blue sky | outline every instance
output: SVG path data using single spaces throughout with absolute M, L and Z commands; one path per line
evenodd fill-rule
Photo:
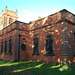
M 38 16 L 44 17 L 59 11 L 63 9 L 66 9 L 75 14 L 75 0 L 0 0 L 0 14 L 1 12 L 1 11 L 5 9 L 5 6 L 7 6 L 7 9 L 12 11 L 16 11 L 17 8 L 18 12 L 18 15 L 19 19 L 18 20 L 25 22 L 30 22 L 28 21 L 34 20 L 38 18 Z

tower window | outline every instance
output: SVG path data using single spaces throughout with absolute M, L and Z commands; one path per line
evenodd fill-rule
M 7 18 L 4 16 L 3 28 L 4 27 L 6 27 Z
M 9 18 L 9 23 L 10 25 L 13 21 L 13 19 L 11 18 Z
M 39 55 L 39 38 L 34 38 L 33 40 L 34 46 L 33 55 Z
M 52 35 L 48 35 L 46 38 L 46 54 L 49 55 L 53 55 L 53 36 Z

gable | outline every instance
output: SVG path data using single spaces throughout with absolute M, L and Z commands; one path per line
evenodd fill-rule
M 75 15 L 72 13 L 64 9 L 65 10 L 60 11 L 61 13 L 61 20 L 65 20 L 66 19 L 71 22 L 75 23 Z

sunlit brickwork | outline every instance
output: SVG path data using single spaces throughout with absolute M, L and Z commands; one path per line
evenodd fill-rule
M 29 60 L 35 61 L 40 62 L 38 61 L 47 62 L 57 62 L 62 63 L 64 62 L 65 64 L 69 62 L 73 62 L 75 61 L 75 57 L 74 56 L 75 54 L 75 50 L 74 46 L 75 48 L 74 44 L 75 45 L 74 41 L 75 25 L 75 15 L 64 9 L 56 13 L 43 18 L 41 18 L 38 20 L 32 21 L 29 23 L 25 23 L 18 21 L 13 22 L 13 23 L 6 27 L 2 30 L 0 32 L 0 45 L 3 39 L 3 53 L 1 53 L 1 45 L 0 48 L 0 58 L 3 59 L 12 61 L 16 61 Z M 46 46 L 46 42 L 47 38 L 45 37 L 49 36 L 50 34 L 52 37 L 52 45 L 49 46 L 52 46 L 47 48 L 51 48 L 52 52 L 50 54 L 49 49 L 47 52 L 46 49 L 47 49 Z M 12 50 L 10 54 L 9 53 L 9 41 L 10 37 L 12 40 Z M 7 39 L 7 51 L 6 55 L 4 52 L 5 48 L 5 43 L 4 43 Z M 36 49 L 39 51 L 34 50 L 34 46 L 34 42 L 35 43 L 37 48 L 35 48 Z M 38 38 L 38 41 L 33 41 L 34 38 Z M 32 52 L 35 51 L 36 53 Z

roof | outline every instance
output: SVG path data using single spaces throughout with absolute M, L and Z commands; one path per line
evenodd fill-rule
M 58 13 L 63 12 L 64 12 L 64 11 L 69 13 L 73 15 L 74 17 L 75 15 L 75 14 L 74 14 L 69 11 L 65 9 L 63 9 L 59 11 L 50 15 L 47 16 L 52 16 Z M 47 17 L 46 15 L 46 17 L 36 20 L 29 22 L 32 23 L 30 22 L 35 22 L 43 19 Z
M 63 9 L 58 12 L 63 12 L 64 11 L 68 12 L 74 16 L 75 16 L 75 14 L 74 14 L 71 12 L 65 9 Z

